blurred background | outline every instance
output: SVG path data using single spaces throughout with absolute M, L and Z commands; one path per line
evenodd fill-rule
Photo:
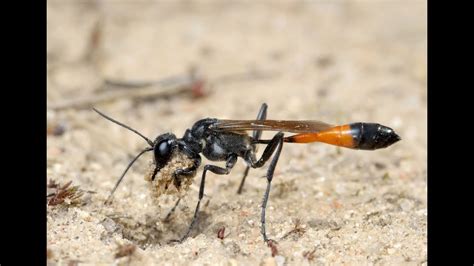
M 426 1 L 282 1 L 253 3 L 245 1 L 64 1 L 49 0 L 47 6 L 47 63 L 48 179 L 62 183 L 69 182 L 96 193 L 86 193 L 84 204 L 65 213 L 56 208 L 48 208 L 48 250 L 52 261 L 82 260 L 88 262 L 112 262 L 116 243 L 131 243 L 140 247 L 140 254 L 134 261 L 151 264 L 163 258 L 178 264 L 193 259 L 200 263 L 213 262 L 217 258 L 260 264 L 262 257 L 288 263 L 311 261 L 308 257 L 311 251 L 318 263 L 398 263 L 410 261 L 426 263 L 426 232 L 427 64 Z M 335 124 L 355 122 L 377 122 L 393 128 L 402 137 L 402 141 L 387 149 L 371 152 L 346 150 L 321 144 L 285 145 L 274 182 L 275 195 L 271 195 L 268 228 L 270 234 L 283 236 L 291 227 L 293 218 L 301 219 L 307 231 L 298 240 L 279 240 L 280 258 L 274 258 L 259 236 L 259 206 L 265 183 L 261 178 L 266 170 L 251 170 L 247 183 L 247 191 L 244 197 L 235 195 L 244 166 L 239 162 L 230 176 L 209 176 L 206 191 L 213 198 L 208 208 L 203 210 L 209 217 L 184 248 L 164 245 L 166 237 L 177 236 L 187 226 L 198 192 L 192 189 L 181 212 L 183 219 L 174 230 L 156 229 L 156 224 L 145 222 L 143 217 L 166 211 L 172 200 L 164 200 L 161 207 L 151 203 L 143 176 L 150 157 L 135 165 L 117 192 L 117 199 L 107 215 L 97 210 L 130 159 L 146 145 L 141 138 L 105 120 L 92 111 L 93 106 L 151 138 L 166 132 L 173 132 L 179 137 L 196 121 L 205 117 L 233 119 L 254 119 L 263 101 L 269 105 L 268 119 L 313 119 Z M 235 229 L 229 237 L 233 243 L 211 248 L 216 226 L 222 224 Z M 126 227 L 123 222 L 109 217 L 122 209 L 136 212 L 126 214 L 142 226 Z M 237 210 L 248 210 L 249 216 L 235 222 L 224 220 L 240 215 Z M 121 230 L 107 232 L 107 226 L 98 227 L 105 219 Z M 155 228 L 138 240 L 136 228 Z M 69 240 L 78 231 L 82 235 L 78 243 Z M 342 229 L 332 230 L 332 221 Z M 200 256 L 191 255 L 194 250 L 200 250 Z M 91 218 L 83 223 L 81 214 Z

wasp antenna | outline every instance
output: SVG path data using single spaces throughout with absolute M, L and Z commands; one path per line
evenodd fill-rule
M 152 147 L 154 146 L 153 142 L 149 139 L 136 130 L 120 122 L 119 122 L 112 118 L 106 115 L 94 108 L 92 108 L 93 110 L 106 119 L 123 127 L 135 133 L 140 136 L 147 141 L 148 144 Z
M 114 193 L 123 179 L 125 175 L 133 164 L 139 157 L 145 153 L 153 150 L 153 148 L 146 148 L 146 149 L 142 151 L 129 163 L 127 167 L 118 180 L 115 185 L 109 196 L 105 202 L 105 204 L 109 204 L 110 203 Z

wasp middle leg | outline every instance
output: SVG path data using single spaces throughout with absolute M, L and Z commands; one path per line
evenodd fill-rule
M 265 120 L 267 115 L 267 109 L 268 107 L 266 103 L 263 103 L 257 116 L 257 120 Z M 250 168 L 252 166 L 247 165 L 246 169 L 245 170 L 240 184 L 238 189 L 237 194 L 241 194 L 243 189 L 244 184 Z M 261 130 L 254 130 L 252 135 L 253 139 L 258 141 L 260 139 L 262 132 Z M 256 152 L 256 146 L 254 143 L 252 146 L 253 151 Z

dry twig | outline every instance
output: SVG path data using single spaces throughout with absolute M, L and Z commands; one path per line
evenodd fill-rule
M 89 108 L 98 103 L 113 101 L 122 98 L 135 99 L 148 99 L 160 97 L 167 97 L 187 93 L 196 98 L 202 97 L 206 95 L 204 88 L 208 83 L 223 82 L 234 82 L 242 80 L 268 78 L 273 76 L 277 73 L 266 71 L 256 71 L 256 70 L 240 73 L 229 74 L 216 78 L 214 81 L 210 82 L 196 74 L 196 70 L 191 69 L 189 74 L 164 79 L 156 81 L 118 81 L 105 79 L 102 87 L 97 90 L 101 92 L 85 96 L 81 98 L 70 99 L 49 104 L 47 108 L 58 110 L 69 108 Z M 116 88 L 113 90 L 110 88 Z
M 307 259 L 309 261 L 310 261 L 314 260 L 315 256 L 316 248 L 315 248 L 311 251 L 304 251 L 303 253 L 303 257 Z
M 301 221 L 300 219 L 296 219 L 295 221 L 294 228 L 281 237 L 280 240 L 287 238 L 289 235 L 293 234 L 297 234 L 299 236 L 303 235 L 306 231 L 306 229 L 302 227 L 301 226 Z

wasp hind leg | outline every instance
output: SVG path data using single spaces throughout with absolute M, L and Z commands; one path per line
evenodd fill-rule
M 267 187 L 264 196 L 262 204 L 261 225 L 261 233 L 266 243 L 269 243 L 270 239 L 267 238 L 266 231 L 265 222 L 266 224 L 265 218 L 266 208 L 269 196 L 271 186 L 271 182 L 273 178 L 274 173 L 278 160 L 280 156 L 283 144 L 283 135 L 284 134 L 280 133 L 278 135 L 273 138 L 276 139 L 278 145 L 272 160 L 268 168 L 266 177 L 267 179 Z
M 280 156 L 284 140 L 284 135 L 281 131 L 272 138 L 266 147 L 261 158 L 257 161 L 255 158 L 255 154 L 249 154 L 246 160 L 254 168 L 258 168 L 263 166 L 270 158 L 273 154 L 273 157 L 266 174 L 267 184 L 262 203 L 261 224 L 261 233 L 266 243 L 269 243 L 270 239 L 269 240 L 266 234 L 266 226 L 265 228 L 266 221 L 265 217 L 267 204 L 271 187 L 271 183 L 278 160 Z
M 267 111 L 268 105 L 265 103 L 263 103 L 257 116 L 257 119 L 255 120 L 265 120 L 267 115 Z M 240 184 L 238 189 L 237 194 L 241 194 L 243 189 L 244 184 L 247 176 L 250 169 L 250 166 L 247 166 L 245 170 Z M 253 133 L 253 139 L 258 140 L 260 139 L 262 132 L 261 130 L 254 130 Z M 252 146 L 253 152 L 256 152 L 256 148 L 255 144 L 253 145 Z

